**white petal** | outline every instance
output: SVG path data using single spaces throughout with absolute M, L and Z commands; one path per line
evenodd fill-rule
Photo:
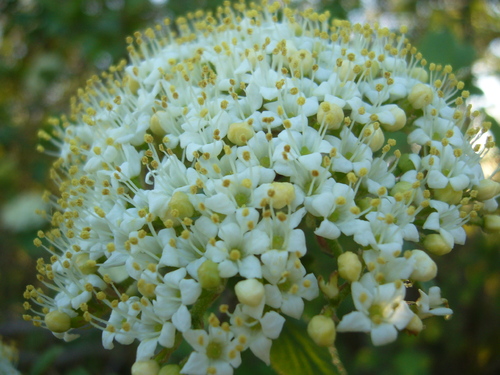
M 181 332 L 186 332 L 191 326 L 191 315 L 186 306 L 185 305 L 181 305 L 177 311 L 172 317 L 172 323 L 174 324 L 175 328 Z
M 263 336 L 258 336 L 258 338 L 252 341 L 250 345 L 250 349 L 254 355 L 260 359 L 269 366 L 270 364 L 270 351 L 272 344 L 271 340 Z
M 384 345 L 389 343 L 395 341 L 397 337 L 397 330 L 393 325 L 389 324 L 380 324 L 372 329 L 371 334 L 372 343 L 376 346 Z
M 283 327 L 284 321 L 285 323 L 285 318 L 276 312 L 274 311 L 268 311 L 260 321 L 261 322 L 262 330 L 266 337 L 273 339 L 278 338 L 281 331 Z
M 137 349 L 136 357 L 136 361 L 144 361 L 148 360 L 154 355 L 157 345 L 157 338 L 152 339 L 142 340 Z
M 338 332 L 369 332 L 371 328 L 371 320 L 362 313 L 358 311 L 354 311 L 343 316 L 341 321 L 339 323 L 336 328 Z

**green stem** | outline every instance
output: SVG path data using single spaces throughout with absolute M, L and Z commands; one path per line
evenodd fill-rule
M 333 364 L 337 369 L 339 375 L 347 375 L 347 372 L 343 364 L 340 359 L 338 352 L 335 346 L 331 345 L 332 346 L 328 347 L 330 355 L 331 355 Z

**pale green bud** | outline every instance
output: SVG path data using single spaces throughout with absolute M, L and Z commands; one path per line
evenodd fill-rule
M 240 303 L 254 307 L 259 306 L 262 301 L 265 295 L 265 289 L 262 283 L 255 279 L 246 279 L 248 280 L 239 281 L 235 286 L 235 292 L 238 299 Z
M 408 193 L 414 191 L 413 185 L 411 182 L 405 181 L 398 181 L 393 187 L 390 191 L 390 195 L 392 196 L 396 196 L 398 194 L 402 194 L 404 197 L 404 201 L 409 204 L 412 195 Z
M 188 195 L 181 191 L 176 191 L 172 196 L 168 204 L 165 214 L 160 218 L 164 221 L 173 220 L 175 224 L 177 221 L 174 219 L 178 219 L 182 220 L 186 217 L 192 217 L 194 213 L 194 208 L 189 199 Z
M 427 71 L 423 68 L 419 67 L 415 67 L 410 70 L 410 77 L 414 78 L 424 83 L 428 81 L 428 75 Z
M 500 194 L 500 184 L 497 182 L 490 179 L 483 179 L 485 180 L 481 180 L 479 185 L 475 188 L 478 192 L 477 197 L 478 200 L 483 201 L 488 200 Z
M 158 375 L 160 370 L 160 367 L 158 363 L 154 360 L 149 360 L 145 361 L 138 361 L 134 363 L 131 369 L 131 375 Z
M 410 156 L 409 154 L 405 153 L 406 154 L 402 154 L 398 162 L 398 167 L 403 173 L 408 171 L 416 169 L 414 163 L 411 161 Z
M 150 128 L 151 130 L 154 134 L 162 136 L 166 134 L 165 130 L 162 128 L 161 124 L 164 120 L 165 122 L 165 117 L 168 116 L 167 112 L 165 111 L 158 111 L 152 115 L 150 119 Z
M 397 131 L 401 129 L 405 126 L 407 119 L 405 111 L 398 107 L 394 107 L 390 109 L 390 111 L 393 115 L 395 118 L 395 122 L 391 125 L 392 124 L 381 123 L 381 125 L 384 130 L 392 132 Z
M 271 185 L 270 190 L 274 191 L 271 197 L 271 205 L 276 209 L 280 209 L 286 206 L 291 204 L 295 198 L 295 189 L 292 183 L 284 182 L 272 182 Z
M 433 98 L 433 91 L 429 85 L 421 83 L 414 85 L 409 95 L 408 99 L 411 105 L 416 109 L 420 109 L 426 106 L 432 102 Z
M 45 316 L 44 320 L 46 325 L 49 330 L 55 333 L 62 333 L 68 331 L 71 327 L 71 319 L 69 315 L 63 312 L 55 310 L 50 312 Z
M 305 75 L 310 75 L 312 71 L 312 68 L 315 62 L 315 61 L 310 51 L 302 49 L 294 52 L 290 57 L 290 66 L 292 69 L 301 71 Z
M 484 221 L 483 228 L 486 233 L 500 233 L 500 216 L 498 215 L 485 215 L 484 217 Z
M 320 124 L 325 124 L 328 129 L 339 129 L 341 126 L 344 119 L 344 113 L 341 107 L 333 103 L 327 102 L 325 101 L 320 104 L 317 115 L 317 119 Z
M 453 249 L 443 238 L 440 234 L 430 234 L 425 237 L 423 243 L 424 247 L 430 252 L 436 255 L 443 255 L 448 253 Z
M 374 127 L 374 124 L 369 124 L 364 127 L 363 132 L 365 134 L 370 133 L 371 135 L 363 137 L 363 142 L 368 145 L 373 152 L 375 152 L 382 148 L 385 142 L 385 137 L 383 132 L 378 125 Z
M 248 140 L 250 140 L 255 134 L 253 127 L 246 122 L 241 122 L 237 123 L 232 123 L 229 127 L 227 136 L 229 140 L 233 143 L 238 146 L 242 146 L 247 144 Z
M 411 251 L 411 257 L 416 260 L 412 274 L 410 275 L 410 279 L 423 282 L 428 281 L 436 277 L 437 273 L 437 265 L 430 257 L 427 253 L 421 250 L 415 250 Z
M 424 327 L 422 322 L 420 318 L 416 315 L 413 316 L 413 317 L 405 328 L 407 330 L 412 334 L 416 335 L 420 333 Z
M 339 273 L 341 277 L 350 282 L 358 281 L 362 268 L 362 264 L 357 255 L 352 252 L 348 251 L 338 256 L 338 263 Z
M 335 325 L 332 318 L 321 315 L 315 315 L 310 321 L 308 325 L 307 330 L 308 334 L 317 345 L 323 347 L 327 347 L 333 345 L 336 337 L 336 330 Z
M 173 364 L 168 364 L 170 365 L 163 366 L 159 372 L 158 375 L 180 375 L 181 368 L 179 365 Z
M 214 289 L 220 286 L 222 281 L 218 270 L 218 264 L 210 260 L 207 260 L 203 263 L 202 263 L 197 272 L 200 284 L 203 288 L 208 289 Z
M 455 191 L 452 187 L 448 182 L 448 184 L 445 188 L 439 189 L 433 189 L 434 194 L 434 198 L 441 201 L 452 205 L 456 205 L 459 204 L 463 197 L 463 190 Z
M 98 268 L 95 260 L 93 260 L 89 259 L 89 257 L 88 253 L 81 253 L 76 257 L 75 262 L 78 268 L 82 273 L 86 275 L 93 274 L 97 271 Z

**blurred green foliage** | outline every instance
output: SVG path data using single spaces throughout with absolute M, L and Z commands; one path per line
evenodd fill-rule
M 0 0 L 0 190 L 0 206 L 23 191 L 41 190 L 50 183 L 47 177 L 52 158 L 35 152 L 37 130 L 45 127 L 48 117 L 66 112 L 70 96 L 91 76 L 126 57 L 125 37 L 154 23 L 200 8 L 216 8 L 222 1 L 171 0 L 166 2 L 139 0 Z M 437 260 L 440 272 L 438 282 L 456 314 L 449 322 L 439 318 L 426 320 L 426 329 L 417 337 L 400 335 L 398 342 L 375 349 L 364 334 L 338 334 L 337 346 L 347 371 L 354 374 L 451 374 L 460 373 L 489 374 L 500 373 L 500 288 L 498 235 L 486 236 L 473 230 L 466 246 L 458 247 L 450 254 Z M 459 1 L 376 0 L 369 2 L 354 0 L 292 1 L 296 7 L 316 6 L 320 10 L 328 10 L 337 18 L 359 17 L 397 29 L 399 24 L 408 23 L 409 39 L 418 46 L 428 61 L 452 65 L 471 93 L 481 93 L 474 83 L 471 66 L 480 59 L 488 68 L 489 74 L 498 74 L 500 70 L 500 53 L 492 54 L 488 47 L 493 40 L 500 37 L 500 7 L 496 1 L 479 0 Z M 0 265 L 0 289 L 1 293 L 0 334 L 17 342 L 21 357 L 19 367 L 26 375 L 54 375 L 127 374 L 135 356 L 135 348 L 117 345 L 113 352 L 102 349 L 99 332 L 83 331 L 82 338 L 67 344 L 53 338 L 51 334 L 22 321 L 22 293 L 26 284 L 35 284 L 35 259 L 43 254 L 31 244 L 36 232 L 31 229 L 18 233 L 0 227 L 2 261 Z M 246 352 L 244 364 L 255 363 L 237 370 L 237 374 L 275 373 Z M 321 272 L 328 276 L 329 259 L 323 256 L 311 266 L 324 268 Z M 305 311 L 309 317 L 319 312 L 322 302 L 318 300 Z M 493 124 L 493 133 L 500 135 L 498 124 Z M 180 354 L 190 353 L 186 346 Z

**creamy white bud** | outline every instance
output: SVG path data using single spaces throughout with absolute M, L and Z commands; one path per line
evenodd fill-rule
M 273 182 L 270 187 L 274 192 L 271 198 L 271 205 L 276 209 L 280 209 L 286 206 L 291 204 L 295 198 L 295 189 L 293 184 L 285 182 Z
M 424 83 L 428 81 L 428 75 L 427 71 L 423 68 L 419 67 L 415 67 L 411 69 L 409 74 L 410 76 L 411 77 L 416 79 Z
M 358 281 L 362 268 L 362 264 L 357 255 L 352 252 L 348 251 L 338 256 L 338 261 L 339 275 L 346 280 L 350 282 Z
M 430 234 L 425 237 L 423 243 L 424 247 L 433 254 L 438 255 L 443 255 L 448 253 L 453 249 L 443 238 L 440 234 Z
M 416 335 L 420 333 L 424 327 L 422 322 L 420 318 L 416 315 L 413 316 L 413 317 L 405 328 L 407 330 L 412 334 Z
M 218 264 L 210 260 L 207 260 L 203 263 L 202 263 L 197 272 L 200 285 L 205 289 L 214 289 L 220 286 L 222 281 L 218 270 Z
M 264 297 L 265 293 L 265 289 L 262 283 L 255 279 L 246 279 L 248 280 L 239 281 L 235 286 L 235 292 L 238 299 L 240 303 L 255 307 L 259 305 Z
M 255 132 L 252 126 L 245 122 L 241 122 L 239 123 L 232 123 L 229 127 L 227 136 L 229 140 L 233 143 L 238 146 L 242 146 L 246 144 L 255 134 Z
M 320 125 L 325 124 L 328 129 L 339 129 L 341 126 L 344 119 L 344 113 L 341 107 L 333 103 L 327 102 L 323 102 L 319 107 L 317 115 L 317 119 Z
M 485 179 L 480 181 L 479 186 L 475 187 L 478 192 L 477 197 L 478 200 L 483 201 L 488 200 L 500 194 L 500 183 L 497 182 L 490 179 Z
M 68 331 L 71 327 L 71 319 L 69 315 L 63 312 L 55 310 L 50 312 L 45 316 L 44 320 L 46 325 L 49 330 L 55 333 L 62 333 Z
M 308 334 L 312 339 L 318 346 L 327 347 L 333 345 L 336 337 L 336 330 L 335 325 L 332 318 L 321 315 L 317 315 L 312 318 L 308 324 L 307 330 Z
M 499 233 L 500 231 L 500 216 L 498 215 L 485 215 L 483 228 L 486 233 Z
M 412 89 L 408 97 L 410 104 L 416 109 L 420 109 L 426 106 L 432 102 L 433 98 L 433 90 L 429 85 L 421 83 L 417 83 Z
M 131 375 L 158 375 L 160 368 L 159 364 L 156 361 L 152 360 L 149 360 L 145 361 L 138 361 L 133 364 L 131 371 Z
M 415 259 L 414 269 L 409 278 L 415 281 L 421 281 L 423 282 L 431 280 L 436 277 L 437 273 L 437 265 L 430 257 L 427 253 L 421 250 L 416 249 L 412 251 L 411 257 Z
M 162 367 L 159 372 L 158 375 L 180 375 L 181 368 L 179 365 L 173 364 L 169 364 Z
M 363 138 L 363 142 L 368 145 L 373 152 L 375 152 L 382 148 L 385 142 L 385 137 L 383 132 L 378 126 L 377 128 L 372 124 L 368 124 L 370 125 L 366 125 L 363 129 L 363 132 L 369 132 L 372 134 L 371 135 Z
M 407 120 L 405 111 L 398 107 L 394 107 L 389 110 L 393 115 L 395 117 L 395 121 L 393 124 L 381 123 L 381 125 L 384 130 L 393 132 L 402 129 L 405 125 Z
M 322 275 L 318 275 L 318 284 L 321 290 L 327 298 L 332 299 L 336 298 L 337 297 L 339 293 L 338 284 L 338 272 L 334 272 L 330 275 L 328 283 L 327 281 L 326 283 Z

